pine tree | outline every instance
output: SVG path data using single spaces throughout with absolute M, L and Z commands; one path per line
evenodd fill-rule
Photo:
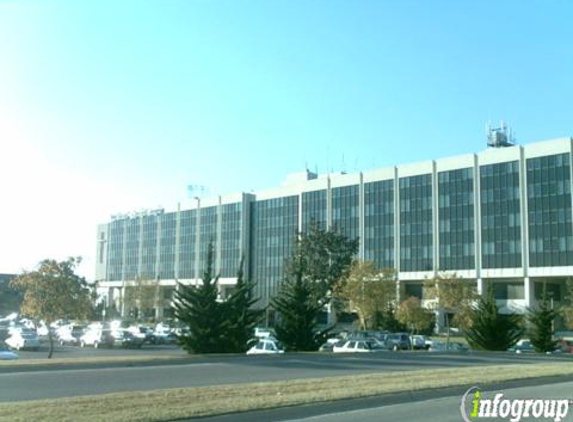
M 396 319 L 396 311 L 393 305 L 390 305 L 386 310 L 381 313 L 377 314 L 376 327 L 381 330 L 391 332 L 402 332 L 406 331 L 407 327 Z
M 282 283 L 278 294 L 272 301 L 272 307 L 278 312 L 278 319 L 275 329 L 278 339 L 283 343 L 287 350 L 300 351 L 316 351 L 324 339 L 322 333 L 317 333 L 318 317 L 324 306 L 321 295 L 317 294 L 318 286 L 306 278 L 306 264 L 301 255 L 299 244 L 288 267 L 285 279 Z
M 237 275 L 237 281 L 234 292 L 230 296 L 225 303 L 226 313 L 228 325 L 227 340 L 228 338 L 228 351 L 238 353 L 247 351 L 248 340 L 252 338 L 255 326 L 261 321 L 264 313 L 264 309 L 254 309 L 253 307 L 259 299 L 253 297 L 254 283 L 243 280 L 244 276 L 243 268 L 244 262 L 242 258 Z
M 515 314 L 501 315 L 494 297 L 493 284 L 489 282 L 486 297 L 480 297 L 476 308 L 471 311 L 471 317 L 472 321 L 471 328 L 465 331 L 465 336 L 470 346 L 475 349 L 495 351 L 505 351 L 516 344 L 518 340 L 522 337 L 524 330 L 521 326 L 521 317 Z
M 553 352 L 558 342 L 553 339 L 553 323 L 557 315 L 556 311 L 552 309 L 546 295 L 545 286 L 544 287 L 543 296 L 538 307 L 528 310 L 527 319 L 531 326 L 529 335 L 531 343 L 534 347 L 536 352 L 540 353 Z
M 228 350 L 228 340 L 225 335 L 228 324 L 225 318 L 224 304 L 217 301 L 218 289 L 218 276 L 214 277 L 212 273 L 213 251 L 213 245 L 209 243 L 206 266 L 203 276 L 202 284 L 197 287 L 178 283 L 178 288 L 175 292 L 175 299 L 174 303 L 175 317 L 190 329 L 189 333 L 179 338 L 180 345 L 189 353 L 220 353 Z
M 326 295 L 327 292 L 336 293 L 340 286 L 340 282 L 347 273 L 358 251 L 359 245 L 359 239 L 349 239 L 335 227 L 323 230 L 317 222 L 313 221 L 310 225 L 307 233 L 300 233 L 300 237 L 298 245 L 301 251 L 301 259 L 305 261 L 305 277 L 317 284 L 317 288 L 321 289 L 320 293 Z

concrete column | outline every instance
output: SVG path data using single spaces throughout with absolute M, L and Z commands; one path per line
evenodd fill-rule
M 120 302 L 120 314 L 122 318 L 125 317 L 126 313 L 124 297 L 125 295 L 125 286 L 118 289 Z
M 404 287 L 402 283 L 398 278 L 398 274 L 396 274 L 396 304 L 395 309 L 405 298 L 403 292 L 403 287 Z
M 164 313 L 164 309 L 161 303 L 159 306 L 155 307 L 155 319 L 156 321 L 160 321 L 163 319 Z
M 138 251 L 137 272 L 136 277 L 139 277 L 138 278 L 142 276 L 143 258 L 143 246 L 144 230 L 144 226 L 143 222 L 144 220 L 144 216 L 140 214 L 139 219 L 139 244 Z
M 329 302 L 327 306 L 327 324 L 328 326 L 332 326 L 336 324 L 338 320 L 337 315 L 337 314 L 332 307 L 332 302 Z
M 328 176 L 327 181 L 326 203 L 327 207 L 326 222 L 326 228 L 327 230 L 331 228 L 333 223 L 332 196 L 331 183 L 330 176 Z
M 525 302 L 525 306 L 528 307 L 533 307 L 535 303 L 534 285 L 534 281 L 529 277 L 524 277 L 524 284 Z
M 221 264 L 222 258 L 222 223 L 223 225 L 222 218 L 222 200 L 220 195 L 218 198 L 218 202 L 216 210 L 217 214 L 216 215 L 216 234 L 215 257 L 215 274 L 220 274 L 222 266 Z
M 474 191 L 474 231 L 475 247 L 474 251 L 475 255 L 475 261 L 476 275 L 478 279 L 481 279 L 481 229 L 481 206 L 480 208 L 481 200 L 481 188 L 478 156 L 474 154 L 474 164 L 473 173 L 474 181 L 473 185 Z
M 160 277 L 161 252 L 161 243 L 162 227 L 161 222 L 162 218 L 162 214 L 160 214 L 156 216 L 157 222 L 156 220 L 157 229 L 156 250 L 155 273 L 155 279 L 159 279 Z
M 394 187 L 393 185 L 394 193 L 394 267 L 397 273 L 397 277 L 401 270 L 400 265 L 400 223 L 400 196 L 399 185 L 398 168 L 394 166 Z
M 201 276 L 199 265 L 200 259 L 201 232 L 201 202 L 199 197 L 194 197 L 197 202 L 196 211 L 196 221 L 195 244 L 195 260 L 194 264 L 195 280 L 196 285 Z
M 439 187 L 436 163 L 434 160 L 432 163 L 432 231 L 433 235 L 432 244 L 432 248 L 433 268 L 434 276 L 437 276 L 440 270 L 439 253 L 439 245 L 440 241 L 439 236 L 439 196 L 438 187 Z
M 528 214 L 527 189 L 527 176 L 526 161 L 524 155 L 524 148 L 520 146 L 519 179 L 520 187 L 519 185 L 520 200 L 521 234 L 521 243 L 522 265 L 524 278 L 529 276 L 529 237 Z
M 476 283 L 477 281 L 477 294 L 480 296 L 484 296 L 486 293 L 486 287 L 485 280 L 484 280 L 481 278 L 477 278 Z
M 177 206 L 176 221 L 175 247 L 174 273 L 174 277 L 177 281 L 179 279 L 180 249 L 181 214 L 181 206 L 179 202 Z

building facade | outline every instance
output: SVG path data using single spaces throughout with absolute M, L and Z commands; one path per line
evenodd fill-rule
M 539 298 L 544 284 L 552 300 L 558 303 L 564 299 L 565 280 L 573 274 L 572 175 L 573 139 L 562 138 L 533 144 L 491 148 L 477 153 L 351 174 L 316 175 L 308 171 L 288 176 L 282 187 L 250 194 L 239 194 L 207 199 L 195 199 L 191 205 L 170 211 L 158 210 L 113 217 L 109 223 L 98 226 L 96 277 L 106 300 L 121 305 L 126 286 L 135 279 L 151 280 L 162 288 L 164 301 L 157 307 L 168 309 L 170 297 L 177 282 L 191 284 L 200 282 L 209 242 L 215 247 L 215 269 L 220 275 L 221 296 L 225 297 L 233 287 L 240 259 L 244 258 L 246 275 L 256 282 L 260 305 L 266 305 L 277 292 L 286 261 L 292 252 L 296 233 L 305 230 L 313 220 L 325 227 L 337 226 L 347 237 L 360 239 L 359 258 L 372 261 L 380 268 L 396 268 L 400 294 L 421 296 L 423 281 L 440 273 L 455 273 L 465 282 L 475 283 L 479 292 L 483 292 L 485 283 L 491 282 L 502 310 L 522 312 Z

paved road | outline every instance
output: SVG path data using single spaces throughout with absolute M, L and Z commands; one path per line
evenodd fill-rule
M 354 422 L 404 421 L 409 422 L 419 421 L 438 422 L 458 422 L 462 420 L 460 411 L 461 395 L 456 395 L 415 402 L 405 403 L 357 410 L 327 413 L 317 416 L 292 419 L 280 419 L 292 422 L 346 422 L 350 420 Z M 499 392 L 504 394 L 503 398 L 514 399 L 573 399 L 573 382 L 510 389 L 495 391 L 483 391 L 484 398 L 491 399 Z M 573 421 L 573 404 L 569 404 L 567 415 L 562 421 Z M 488 422 L 501 421 L 509 421 L 510 417 L 504 419 L 500 418 L 494 418 L 480 419 Z M 554 418 L 544 419 L 529 418 L 521 418 L 522 422 L 537 420 L 553 421 Z
M 286 354 L 282 356 L 243 356 L 198 358 L 190 363 L 176 365 L 73 369 L 9 372 L 0 373 L 0 401 L 11 401 L 74 396 L 115 392 L 212 385 L 305 378 L 313 378 L 388 371 L 416 370 L 426 368 L 454 367 L 478 365 L 504 364 L 564 360 L 573 363 L 570 356 L 530 356 L 507 354 L 474 354 L 464 355 L 417 353 L 386 353 L 359 355 L 313 354 Z
M 53 358 L 59 358 L 72 359 L 88 357 L 107 356 L 148 356 L 165 355 L 177 357 L 182 357 L 188 354 L 176 345 L 149 345 L 145 344 L 141 349 L 108 348 L 101 348 L 95 349 L 91 347 L 62 346 L 58 345 L 55 346 Z M 39 359 L 43 359 L 47 358 L 49 349 L 44 343 L 38 351 L 32 351 L 22 350 L 17 352 L 21 360 Z

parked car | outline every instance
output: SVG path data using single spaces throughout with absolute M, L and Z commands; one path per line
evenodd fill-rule
M 396 351 L 401 350 L 409 350 L 411 347 L 410 337 L 408 333 L 390 333 L 386 338 L 386 343 L 388 349 Z
M 172 344 L 177 342 L 177 335 L 173 331 L 171 327 L 163 323 L 158 323 L 155 328 L 153 334 L 155 338 L 157 344 Z
M 536 353 L 535 349 L 533 345 L 529 339 L 520 339 L 516 344 L 516 345 L 508 349 L 509 352 L 513 352 L 517 354 L 530 353 Z M 551 352 L 547 352 L 548 354 L 555 353 L 561 353 L 566 352 L 566 348 L 563 347 L 563 342 L 561 341 L 556 345 L 555 349 Z
M 277 341 L 265 338 L 266 339 L 261 339 L 252 347 L 246 352 L 247 355 L 258 354 L 279 354 L 284 353 L 284 349 L 281 346 Z
M 157 344 L 157 339 L 155 335 L 153 330 L 149 327 L 145 326 L 136 326 L 134 327 L 129 327 L 131 328 L 127 329 L 137 336 L 139 336 L 143 339 L 143 343 L 153 344 Z
M 80 344 L 80 337 L 84 334 L 85 330 L 85 326 L 81 325 L 66 325 L 58 328 L 56 332 L 57 338 L 60 345 L 76 345 Z
M 335 345 L 333 348 L 333 352 L 336 353 L 368 353 L 373 351 L 371 344 L 366 340 L 348 340 L 341 345 Z
M 18 359 L 18 355 L 14 352 L 9 349 L 3 342 L 0 342 L 0 360 L 11 360 Z
M 563 353 L 573 353 L 573 340 L 571 339 L 561 339 L 559 342 L 558 346 L 559 346 Z
M 462 343 L 458 342 L 450 342 L 449 345 L 444 341 L 438 340 L 433 340 L 431 345 L 427 351 L 434 352 L 466 352 L 469 350 L 468 346 Z
M 345 341 L 341 339 L 337 338 L 330 338 L 323 344 L 319 347 L 319 351 L 324 352 L 332 352 L 335 345 L 343 345 Z
M 102 346 L 112 347 L 114 345 L 115 339 L 113 335 L 113 330 L 109 329 L 103 329 L 94 327 L 87 330 L 80 338 L 80 347 L 92 346 L 95 348 Z
M 528 339 L 520 339 L 516 344 L 516 345 L 508 349 L 509 352 L 513 352 L 517 354 L 528 353 L 535 353 L 535 349 L 530 340 Z
M 34 350 L 38 350 L 40 346 L 40 343 L 37 335 L 34 331 L 26 329 L 12 331 L 10 336 L 4 342 L 10 347 L 17 350 L 26 349 Z
M 128 330 L 117 330 L 112 332 L 113 340 L 113 345 L 116 346 L 128 348 L 141 348 L 144 342 L 144 337 L 142 336 L 135 335 L 132 331 Z
M 413 349 L 418 350 L 427 350 L 431 347 L 431 342 L 426 336 L 422 335 L 411 335 L 410 339 Z

